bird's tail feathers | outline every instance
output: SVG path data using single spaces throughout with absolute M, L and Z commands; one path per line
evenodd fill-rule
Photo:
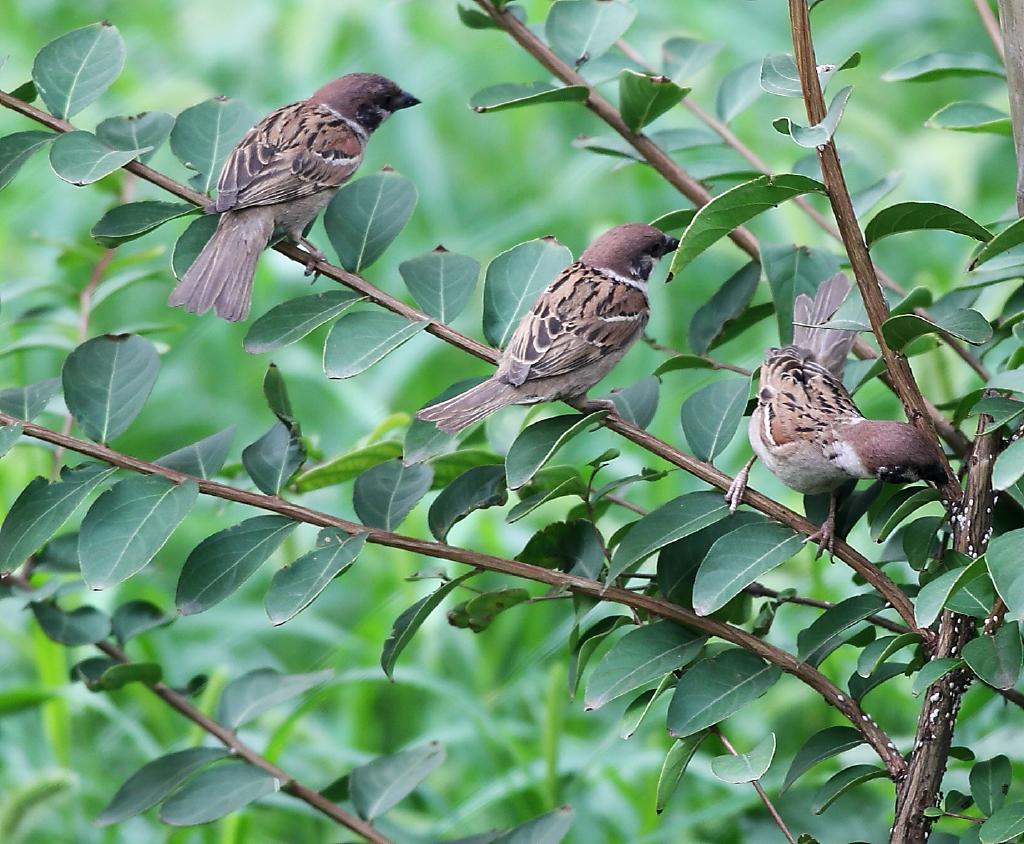
M 264 207 L 221 213 L 215 232 L 172 292 L 168 301 L 171 306 L 182 306 L 189 312 L 201 314 L 213 307 L 218 316 L 232 322 L 244 319 L 249 313 L 253 277 L 260 254 L 271 238 L 274 228 L 273 218 Z
M 845 274 L 839 273 L 821 283 L 813 300 L 805 294 L 801 294 L 794 300 L 793 319 L 794 325 L 793 344 L 812 353 L 816 361 L 835 375 L 841 377 L 844 365 L 855 338 L 855 332 L 838 329 L 825 329 L 816 327 L 828 322 L 836 312 L 851 289 L 851 285 Z
M 434 422 L 439 429 L 448 433 L 455 433 L 479 421 L 501 408 L 516 403 L 521 397 L 512 385 L 490 379 L 451 399 L 425 408 L 417 413 L 417 418 L 430 422 Z

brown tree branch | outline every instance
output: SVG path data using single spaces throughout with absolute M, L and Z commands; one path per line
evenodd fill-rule
M 906 357 L 893 351 L 886 341 L 881 327 L 889 314 L 868 248 L 856 217 L 834 140 L 830 140 L 817 148 L 825 186 L 863 300 L 870 324 L 896 392 L 902 403 L 908 420 L 933 442 L 950 481 L 941 488 L 944 497 L 948 504 L 959 499 L 961 491 L 938 440 L 924 400 Z M 788 0 L 793 46 L 808 119 L 813 124 L 821 123 L 826 114 L 826 107 L 818 75 L 808 9 L 806 0 Z
M 381 291 L 362 278 L 324 261 L 314 263 L 316 271 L 361 293 L 374 304 L 413 320 L 429 322 L 427 331 L 448 343 L 492 364 L 499 358 L 496 350 L 462 334 Z M 729 488 L 732 478 L 712 466 L 672 447 L 647 432 L 628 423 L 616 414 L 609 414 L 601 424 L 649 451 L 724 491 Z M 895 583 L 877 567 L 845 542 L 838 542 L 835 554 L 883 595 L 906 622 L 926 639 L 934 635 L 929 631 L 916 628 L 911 602 Z M 743 500 L 752 507 L 806 535 L 814 533 L 818 528 L 797 513 L 748 487 Z M 207 197 L 138 162 L 130 162 L 125 169 L 181 198 L 199 205 L 205 204 Z M 73 131 L 71 125 L 0 91 L 0 103 L 58 131 Z M 282 241 L 275 245 L 275 250 L 306 266 L 310 256 L 293 244 Z M 583 410 L 589 407 L 586 402 L 577 402 L 573 406 Z
M 1006 69 L 1012 129 L 1016 152 L 1017 166 L 1016 202 L 1019 216 L 1024 217 L 1024 8 L 1019 0 L 998 0 L 1002 34 L 1002 41 L 1005 47 L 1003 57 Z
M 318 527 L 335 527 L 351 535 L 365 532 L 368 542 L 500 573 L 568 590 L 600 600 L 610 601 L 669 620 L 730 642 L 755 654 L 801 680 L 842 713 L 861 733 L 886 765 L 893 779 L 902 776 L 906 765 L 891 739 L 862 711 L 857 703 L 812 666 L 741 629 L 714 619 L 703 617 L 670 602 L 574 575 L 442 543 L 425 540 L 366 526 L 272 496 L 257 493 L 189 475 L 115 451 L 106 446 L 75 438 L 0 411 L 0 425 L 21 424 L 25 435 L 140 474 L 162 476 L 177 483 L 194 479 L 202 494 L 254 507 Z
M 296 780 L 240 740 L 236 733 L 214 720 L 190 703 L 187 698 L 164 684 L 159 682 L 154 684 L 146 684 L 146 688 L 174 709 L 226 746 L 233 755 L 269 773 L 281 783 L 281 790 L 300 800 L 337 823 L 357 833 L 374 844 L 391 844 L 391 840 L 383 835 L 368 822 L 347 812 L 315 790 Z M 94 646 L 119 663 L 130 664 L 131 660 L 123 650 L 110 643 L 101 641 Z

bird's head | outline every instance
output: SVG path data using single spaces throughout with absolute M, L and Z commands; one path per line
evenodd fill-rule
M 660 258 L 676 249 L 679 244 L 678 240 L 651 226 L 644 224 L 624 224 L 611 229 L 595 239 L 579 258 L 582 263 L 595 268 L 608 270 L 622 276 L 642 282 L 646 282 Z
M 310 98 L 314 102 L 324 105 L 363 127 L 369 135 L 373 131 L 394 112 L 419 104 L 420 100 L 402 89 L 393 81 L 380 75 L 368 73 L 352 73 L 340 77 L 318 89 Z

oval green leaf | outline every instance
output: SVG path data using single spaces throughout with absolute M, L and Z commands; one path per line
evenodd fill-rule
M 969 778 L 971 794 L 980 811 L 986 815 L 991 815 L 999 810 L 1005 801 L 1012 779 L 1012 771 L 1010 761 L 1007 756 L 1000 754 L 990 759 L 976 763 L 971 770 Z
M 332 326 L 325 345 L 323 361 L 325 374 L 332 379 L 342 379 L 352 377 L 364 371 L 431 324 L 427 320 L 411 321 L 400 315 L 382 311 L 362 311 L 344 316 Z
M 162 611 L 159 607 L 145 600 L 133 600 L 120 605 L 115 611 L 112 618 L 112 630 L 121 645 L 133 637 L 155 628 L 169 623 L 174 619 Z
M 999 255 L 1011 249 L 1024 243 L 1024 219 L 1016 221 L 998 233 L 982 247 L 971 262 L 970 269 L 973 270 L 982 264 Z
M 560 102 L 585 102 L 589 95 L 589 88 L 583 85 L 555 86 L 545 82 L 534 82 L 525 84 L 505 83 L 485 88 L 474 93 L 469 102 L 469 107 L 479 113 L 498 111 L 545 103 Z
M 448 324 L 459 315 L 470 301 L 476 286 L 480 270 L 480 263 L 471 257 L 447 251 L 443 246 L 439 246 L 433 251 L 402 262 L 399 266 L 399 271 L 409 291 L 423 310 L 431 317 Z
M 470 469 L 457 478 L 441 492 L 431 505 L 428 514 L 428 524 L 432 535 L 440 542 L 446 541 L 447 535 L 453 526 L 474 511 L 504 505 L 508 499 L 504 465 L 482 465 Z
M 837 799 L 851 789 L 858 785 L 871 780 L 887 776 L 886 770 L 871 765 L 856 765 L 839 772 L 829 779 L 815 794 L 812 804 L 812 811 L 816 814 L 821 814 Z
M 1006 622 L 992 635 L 980 635 L 963 646 L 962 657 L 974 673 L 986 683 L 998 689 L 1008 690 L 1014 687 L 1024 666 L 1024 654 L 1018 622 Z
M 605 54 L 626 31 L 636 16 L 636 8 L 623 0 L 559 0 L 552 6 L 545 23 L 545 38 L 555 52 L 568 61 L 573 62 L 578 66 Z
M 577 435 L 597 424 L 606 414 L 606 410 L 584 415 L 574 413 L 545 419 L 532 424 L 522 431 L 509 449 L 506 458 L 506 471 L 509 489 L 518 489 L 528 483 L 564 444 Z
M 930 581 L 921 588 L 914 602 L 916 623 L 921 627 L 928 627 L 936 621 L 952 593 L 981 573 L 985 571 L 985 563 L 979 560 L 970 565 L 953 569 Z
M 1006 113 L 980 102 L 955 102 L 944 107 L 935 113 L 926 121 L 925 126 L 933 128 L 976 133 L 988 133 L 1008 136 L 1012 134 L 1012 126 L 1011 119 Z
M 370 265 L 382 255 L 408 222 L 417 202 L 417 193 L 414 183 L 401 175 L 390 170 L 359 179 L 342 187 L 328 205 L 324 217 L 325 229 L 342 266 L 351 272 L 359 272 Z
M 1018 802 L 1001 808 L 985 821 L 980 830 L 979 835 L 982 844 L 1000 844 L 1014 839 L 1024 832 L 1024 803 Z
M 708 733 L 703 731 L 682 739 L 676 740 L 667 753 L 660 772 L 656 792 L 656 813 L 661 814 L 668 805 L 669 801 L 676 790 L 693 756 L 701 743 Z
M 159 813 L 160 820 L 172 826 L 190 826 L 209 822 L 225 816 L 279 789 L 282 784 L 268 772 L 242 761 L 232 761 L 214 767 L 201 773 L 172 795 L 162 806 Z
M 59 118 L 69 118 L 100 97 L 120 73 L 125 63 L 126 51 L 125 43 L 116 27 L 105 21 L 73 30 L 48 43 L 36 55 L 32 70 L 32 81 L 51 114 Z
M 386 440 L 356 449 L 331 459 L 298 475 L 295 480 L 295 487 L 301 493 L 346 482 L 353 479 L 373 467 L 402 455 L 402 445 L 394 440 Z
M 249 476 L 260 490 L 269 495 L 277 495 L 290 478 L 306 460 L 306 452 L 299 433 L 282 422 L 276 422 L 267 432 L 256 441 L 245 447 L 242 453 L 242 462 Z
M 173 115 L 159 111 L 149 111 L 134 115 L 113 117 L 103 120 L 96 128 L 95 132 L 98 139 L 111 148 L 119 150 L 135 150 L 148 149 L 149 151 L 139 155 L 139 160 L 145 163 L 167 139 L 175 122 Z
M 349 787 L 351 799 L 361 817 L 370 820 L 386 812 L 409 794 L 435 769 L 443 763 L 446 755 L 445 748 L 438 742 L 431 742 L 425 745 L 413 748 L 388 756 L 378 758 L 366 764 L 353 769 L 349 775 Z
M 375 466 L 359 475 L 354 486 L 354 507 L 361 522 L 368 526 L 391 531 L 399 525 L 430 488 L 434 470 L 425 465 L 404 466 L 400 460 L 391 460 Z
M 190 203 L 181 203 L 158 201 L 141 201 L 118 206 L 105 213 L 90 231 L 91 236 L 102 246 L 113 248 L 147 234 L 168 221 L 199 212 L 197 208 Z
M 886 208 L 876 214 L 865 229 L 865 237 L 869 248 L 878 241 L 889 236 L 910 231 L 925 230 L 943 230 L 965 235 L 985 243 L 992 239 L 992 234 L 989 230 L 958 210 L 937 203 L 927 202 L 904 202 Z
M 844 751 L 860 745 L 865 741 L 863 734 L 851 727 L 836 726 L 824 729 L 808 738 L 794 758 L 787 773 L 780 793 L 784 792 L 801 776 L 813 766 Z
M 758 780 L 766 773 L 774 757 L 776 746 L 775 733 L 771 733 L 749 753 L 743 754 L 718 756 L 711 760 L 711 768 L 715 777 L 727 783 L 734 784 L 739 784 L 751 782 Z
M 915 677 L 912 686 L 912 694 L 917 697 L 924 692 L 933 684 L 951 671 L 964 666 L 963 660 L 954 658 L 939 658 L 931 660 L 924 665 Z
M 229 153 L 258 119 L 258 115 L 243 102 L 225 97 L 216 97 L 186 109 L 178 115 L 170 135 L 170 146 L 173 153 L 183 164 L 198 174 L 190 180 L 190 184 L 202 193 L 209 193 L 216 183 L 223 163 Z
M 57 176 L 71 184 L 80 185 L 90 184 L 117 170 L 137 157 L 143 150 L 115 150 L 108 147 L 91 133 L 79 130 L 62 134 L 55 140 L 50 148 L 49 156 L 50 164 Z
M 304 674 L 282 674 L 274 669 L 266 668 L 251 671 L 228 684 L 221 695 L 218 707 L 218 721 L 234 730 L 254 720 L 271 709 L 325 682 L 333 676 L 333 669 Z
M 44 634 L 53 641 L 71 647 L 82 646 L 96 643 L 108 637 L 112 628 L 110 618 L 99 610 L 90 606 L 82 606 L 70 612 L 66 612 L 52 602 L 37 602 L 30 605 L 34 616 Z
M 515 827 L 496 838 L 492 840 L 491 844 L 559 844 L 569 832 L 573 821 L 573 811 L 570 806 L 566 805 Z
M 668 77 L 635 72 L 627 69 L 622 71 L 619 77 L 619 92 L 620 112 L 623 120 L 632 131 L 637 132 L 675 106 L 688 94 L 690 89 L 678 86 Z
M 680 411 L 681 425 L 691 450 L 698 459 L 710 462 L 729 445 L 742 419 L 750 391 L 750 378 L 728 377 L 712 383 L 699 390 L 685 400 Z
M 915 81 L 919 82 L 932 81 L 953 77 L 974 76 L 981 75 L 986 76 L 1005 77 L 1005 70 L 1000 64 L 988 55 L 980 53 L 958 53 L 939 51 L 907 61 L 885 72 L 880 78 L 884 81 Z
M 1018 529 L 1000 535 L 992 539 L 985 557 L 988 570 L 998 594 L 1007 605 L 1010 618 L 1019 622 L 1024 621 L 1024 567 L 1020 563 L 1020 550 L 1024 541 L 1024 529 Z
M 203 479 L 213 478 L 221 469 L 227 457 L 232 441 L 235 429 L 233 426 L 168 454 L 155 461 L 158 465 Z
M 332 290 L 288 300 L 276 306 L 257 319 L 250 327 L 244 340 L 244 347 L 247 352 L 254 354 L 275 350 L 295 342 L 358 302 L 363 301 L 363 297 L 351 291 Z
M 882 326 L 883 334 L 891 347 L 896 350 L 902 350 L 913 340 L 924 334 L 933 333 L 947 334 L 975 345 L 984 344 L 992 338 L 993 330 L 988 321 L 978 312 L 972 309 L 956 309 L 946 313 L 940 318 L 927 319 L 914 314 L 903 314 L 891 317 Z
M 884 608 L 885 601 L 873 592 L 854 596 L 838 603 L 824 612 L 813 623 L 798 634 L 798 654 L 800 659 L 816 665 L 841 642 L 841 636 L 855 624 Z
M 6 186 L 14 177 L 27 160 L 38 150 L 53 142 L 58 137 L 55 133 L 36 130 L 30 130 L 16 133 L 0 138 L 0 189 Z

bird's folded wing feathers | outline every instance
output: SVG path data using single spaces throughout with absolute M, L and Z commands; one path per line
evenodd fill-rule
M 499 378 L 516 387 L 528 381 L 570 374 L 630 345 L 646 325 L 648 314 L 647 296 L 643 290 L 577 263 L 570 266 L 539 297 L 513 334 L 498 374 Z
M 212 210 L 219 211 L 283 202 L 302 198 L 343 184 L 359 166 L 365 142 L 350 123 L 325 107 L 303 101 L 285 106 L 274 111 L 252 129 L 233 150 L 223 168 L 218 183 L 218 196 Z

